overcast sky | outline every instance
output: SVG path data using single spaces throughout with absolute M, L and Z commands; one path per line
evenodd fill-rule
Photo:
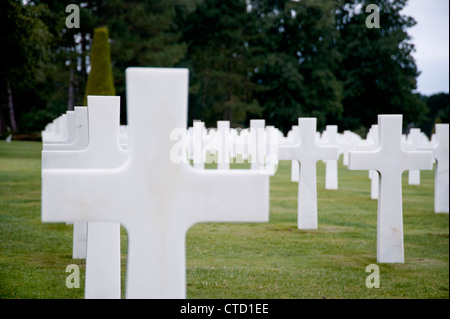
M 423 94 L 428 95 L 440 92 L 449 92 L 449 0 L 409 0 L 407 6 L 401 13 L 413 17 L 417 23 L 414 27 L 410 28 L 408 32 L 413 38 L 412 40 L 416 47 L 416 51 L 413 55 L 421 74 L 418 78 L 418 87 L 417 91 Z

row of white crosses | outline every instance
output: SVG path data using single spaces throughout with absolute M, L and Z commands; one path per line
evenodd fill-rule
M 42 221 L 49 222 L 79 221 L 120 223 L 128 232 L 128 251 L 126 289 L 126 298 L 185 298 L 186 292 L 185 265 L 185 238 L 187 230 L 195 223 L 204 222 L 267 222 L 269 215 L 269 200 L 268 195 L 269 175 L 249 170 L 198 170 L 185 163 L 176 164 L 171 161 L 169 154 L 173 143 L 169 138 L 171 131 L 185 125 L 187 117 L 188 72 L 183 69 L 128 68 L 126 72 L 127 82 L 128 126 L 128 150 L 122 158 L 118 137 L 102 136 L 112 142 L 107 145 L 98 145 L 103 151 L 95 161 L 110 161 L 106 167 L 84 168 L 56 168 L 44 167 L 42 171 Z M 89 115 L 89 144 L 98 127 L 93 124 Z M 107 97 L 96 97 L 102 103 L 111 104 Z M 92 106 L 92 97 L 88 101 L 88 111 Z M 102 119 L 106 122 L 113 123 L 114 119 Z M 112 124 L 99 123 L 99 126 Z
M 402 173 L 406 170 L 432 169 L 433 157 L 432 152 L 420 151 L 405 151 L 402 146 L 402 115 L 379 115 L 376 135 L 372 144 L 361 145 L 358 151 L 350 151 L 348 168 L 352 170 L 372 170 L 374 175 L 380 175 L 379 188 L 377 235 L 377 261 L 384 263 L 404 263 L 402 207 Z M 336 160 L 338 156 L 338 146 L 322 145 L 317 143 L 315 119 L 300 118 L 297 130 L 298 138 L 294 138 L 291 145 L 280 145 L 279 152 L 280 159 L 294 160 L 299 161 L 298 229 L 317 229 L 317 221 L 316 161 L 321 160 Z M 444 150 L 440 152 L 446 153 L 447 160 L 440 160 L 442 165 L 447 167 L 447 177 L 448 175 L 448 124 L 447 127 L 447 146 L 441 146 Z
M 357 146 L 358 151 L 349 151 L 349 169 L 366 169 L 372 172 L 372 181 L 378 181 L 377 186 L 379 194 L 378 210 L 377 262 L 390 263 L 404 263 L 402 208 L 402 184 L 401 176 L 403 171 L 408 170 L 432 169 L 433 154 L 437 162 L 435 196 L 435 211 L 439 211 L 436 207 L 443 207 L 440 211 L 448 212 L 448 124 L 436 125 L 437 141 L 431 148 L 435 153 L 414 150 L 410 151 L 404 150 L 402 143 L 402 115 L 380 115 L 378 125 L 372 127 L 373 141 L 365 145 Z M 317 229 L 317 219 L 316 164 L 317 160 L 331 161 L 334 169 L 335 162 L 339 155 L 339 145 L 319 145 L 317 136 L 315 119 L 300 118 L 298 127 L 294 128 L 293 132 L 299 136 L 290 141 L 291 145 L 280 145 L 279 152 L 280 159 L 294 160 L 299 162 L 298 215 L 298 229 Z M 331 170 L 327 168 L 326 172 L 331 174 L 337 183 L 336 170 Z M 327 127 L 327 131 L 335 134 L 337 127 Z M 337 144 L 337 138 L 326 138 Z M 439 195 L 443 204 L 439 205 Z M 445 195 L 441 189 L 446 191 Z M 440 179 L 439 174 L 443 175 Z
M 87 225 L 86 298 L 120 298 L 120 223 L 127 229 L 129 238 L 126 296 L 132 298 L 185 298 L 185 233 L 196 222 L 231 221 L 268 222 L 269 176 L 276 168 L 276 154 L 264 152 L 262 161 L 252 161 L 252 170 L 229 170 L 229 164 L 215 171 L 199 169 L 203 160 L 204 123 L 194 121 L 188 154 L 194 161 L 194 167 L 184 163 L 176 164 L 169 158 L 172 142 L 168 137 L 173 129 L 184 126 L 187 110 L 187 70 L 176 69 L 131 68 L 127 70 L 127 91 L 129 127 L 119 127 L 119 101 L 117 97 L 88 97 L 88 107 L 75 108 L 75 112 L 67 113 L 63 123 L 74 126 L 64 133 L 56 122 L 48 126 L 43 134 L 44 145 L 42 179 L 42 221 L 47 222 L 74 221 L 74 248 L 75 246 L 75 225 Z M 321 160 L 330 162 L 329 176 L 335 176 L 335 184 L 329 188 L 337 188 L 337 158 L 344 153 L 344 165 L 348 161 L 349 169 L 366 169 L 381 172 L 380 195 L 378 210 L 378 237 L 377 261 L 382 262 L 403 262 L 402 200 L 401 187 L 401 171 L 415 169 L 432 169 L 431 152 L 403 150 L 401 144 L 401 116 L 381 115 L 379 119 L 379 142 L 371 144 L 367 150 L 354 151 L 361 139 L 348 132 L 336 137 L 338 127 L 328 126 L 322 137 L 316 131 L 316 118 L 301 118 L 288 138 L 278 137 L 279 158 L 298 162 L 298 228 L 303 229 L 317 229 L 317 207 L 316 162 Z M 447 213 L 448 209 L 448 124 L 446 146 L 443 136 L 432 146 L 440 169 L 435 170 L 447 175 Z M 212 143 L 207 150 L 221 152 L 223 163 L 240 152 L 242 156 L 259 157 L 257 146 L 255 152 L 232 146 L 218 147 Z M 274 144 L 267 132 L 279 134 L 275 128 L 265 126 L 264 119 L 250 122 L 249 145 L 258 145 L 258 135 L 252 135 L 257 128 L 265 128 L 263 145 Z M 228 122 L 217 123 L 222 142 L 227 140 L 226 135 L 232 135 Z M 260 168 L 268 162 L 271 169 Z M 246 130 L 237 135 L 244 137 Z M 447 154 L 447 162 L 441 158 Z
M 247 159 L 250 163 L 251 170 L 263 170 L 273 175 L 276 169 L 277 163 L 276 159 L 277 151 L 276 147 L 278 137 L 283 134 L 272 126 L 265 126 L 265 120 L 260 119 L 250 120 L 250 129 L 236 129 L 230 128 L 230 121 L 217 121 L 217 128 L 205 129 L 205 123 L 198 121 L 194 121 L 193 127 L 189 127 L 185 136 L 187 140 L 185 144 L 188 157 L 192 161 L 195 168 L 205 168 L 205 163 L 217 162 L 217 169 L 230 169 L 230 162 L 242 163 Z M 214 156 L 209 159 L 208 156 Z
M 68 132 L 74 131 L 74 143 L 80 147 L 71 147 L 72 144 L 50 144 L 51 150 L 47 142 L 47 137 L 43 137 L 42 168 L 43 175 L 49 169 L 65 170 L 70 169 L 89 169 L 116 168 L 125 162 L 128 153 L 119 144 L 119 114 L 120 102 L 118 97 L 104 97 L 88 96 L 89 107 L 75 107 L 75 121 L 68 120 Z M 74 223 L 73 258 L 86 258 L 85 298 L 95 298 L 99 296 L 103 298 L 120 298 L 121 294 L 120 275 L 120 224 L 116 222 L 102 221 L 89 221 L 89 219 L 82 219 L 78 220 L 68 220 Z M 72 207 L 64 205 L 59 207 L 60 214 L 63 215 L 71 211 Z M 99 207 L 85 207 L 81 214 L 87 214 Z M 43 202 L 43 217 L 45 211 Z

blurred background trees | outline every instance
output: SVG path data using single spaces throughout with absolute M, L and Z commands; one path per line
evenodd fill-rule
M 282 0 L 155 0 L 151 1 L 95 0 L 78 3 L 80 10 L 80 28 L 67 28 L 65 7 L 74 1 L 35 1 L 1 0 L 0 24 L 5 31 L 0 34 L 0 41 L 6 53 L 0 63 L 0 137 L 10 131 L 16 134 L 39 132 L 49 121 L 77 105 L 82 105 L 91 64 L 89 60 L 94 30 L 100 26 L 108 26 L 112 72 L 116 94 L 121 96 L 121 122 L 126 124 L 125 68 L 132 66 L 159 67 L 187 67 L 190 71 L 189 121 L 200 119 L 213 127 L 219 119 L 230 120 L 233 127 L 246 126 L 251 118 L 265 118 L 269 125 L 275 125 L 286 133 L 300 116 L 317 116 L 319 131 L 327 124 L 337 124 L 341 130 L 350 129 L 364 135 L 370 125 L 376 123 L 379 113 L 403 113 L 405 127 L 419 127 L 430 135 L 436 122 L 448 122 L 449 103 L 448 92 L 422 97 L 416 90 L 416 80 L 419 72 L 411 53 L 415 50 L 407 31 L 416 21 L 401 14 L 407 0 L 326 0 L 322 1 L 304 0 L 297 2 Z M 367 29 L 365 8 L 370 2 L 380 7 L 380 28 Z

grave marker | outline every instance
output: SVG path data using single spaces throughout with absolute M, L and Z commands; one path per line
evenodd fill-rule
M 58 134 L 53 136 L 44 135 L 43 146 L 48 145 L 70 144 L 73 143 L 75 136 L 75 111 L 67 111 L 59 121 L 60 125 L 59 124 L 58 129 L 62 131 Z
M 328 159 L 324 161 L 326 166 L 325 177 L 325 189 L 338 189 L 338 159 Z M 338 136 L 338 125 L 326 125 L 326 129 L 323 133 L 323 137 L 322 142 L 325 145 L 336 146 L 339 148 L 337 140 Z M 338 150 L 338 158 L 340 152 Z
M 433 157 L 436 159 L 435 178 L 434 212 L 439 213 L 449 213 L 449 124 L 436 124 L 433 145 L 428 147 L 421 147 L 420 150 L 429 150 L 433 153 Z
M 422 138 L 422 137 L 420 129 L 416 128 L 411 128 L 409 134 L 407 135 L 406 142 L 404 145 L 404 149 L 410 151 L 417 151 L 420 144 L 421 144 Z M 420 185 L 420 170 L 409 170 L 408 173 L 408 184 L 411 185 Z
M 373 124 L 370 129 L 365 140 L 356 146 L 356 150 L 361 151 L 369 151 L 376 150 L 378 146 L 379 141 L 378 124 Z M 380 174 L 375 170 L 369 170 L 369 178 L 371 181 L 371 199 L 378 199 Z
M 250 166 L 252 170 L 264 169 L 266 145 L 264 144 L 266 143 L 264 134 L 265 124 L 265 120 L 259 120 L 255 119 L 250 121 L 250 140 L 251 142 L 249 146 L 249 152 L 251 160 Z
M 55 133 L 52 128 L 55 127 L 47 125 L 45 131 L 42 135 L 43 143 L 43 149 L 48 151 L 51 150 L 78 150 L 86 148 L 88 144 L 88 129 L 87 125 L 88 121 L 87 116 L 87 107 L 75 107 L 74 112 L 75 116 L 74 123 L 75 128 L 74 135 L 74 142 L 67 144 L 57 143 L 47 144 L 46 141 L 49 135 Z M 86 259 L 87 222 L 74 222 L 73 225 L 73 236 L 72 259 Z
M 88 128 L 87 107 L 75 106 L 74 110 L 73 133 L 69 133 L 69 135 L 73 135 L 72 141 L 65 143 L 47 143 L 46 139 L 43 136 L 43 150 L 81 150 L 86 148 L 88 144 Z
M 377 170 L 380 175 L 380 181 L 378 205 L 377 238 L 377 261 L 383 263 L 404 263 L 402 207 L 402 172 L 406 170 L 415 169 L 432 169 L 432 157 L 431 152 L 403 151 L 401 143 L 402 119 L 402 115 L 378 115 L 378 125 L 379 141 L 378 146 L 375 150 L 367 151 L 355 151 L 349 153 L 349 169 L 354 170 Z
M 294 160 L 298 161 L 300 166 L 299 171 L 298 200 L 298 229 L 317 229 L 318 220 L 317 213 L 317 188 L 316 165 L 318 160 L 335 159 L 338 157 L 338 150 L 337 146 L 319 145 L 316 142 L 316 118 L 298 118 L 298 136 L 293 143 L 289 143 L 279 146 L 278 153 L 280 160 Z
M 44 213 L 41 219 L 45 222 L 56 222 L 64 220 L 113 221 L 121 223 L 128 232 L 128 250 L 126 298 L 186 298 L 185 241 L 186 232 L 193 224 L 201 222 L 266 222 L 269 218 L 267 191 L 269 184 L 269 176 L 258 172 L 235 170 L 198 170 L 183 162 L 176 164 L 170 160 L 170 150 L 173 143 L 169 138 L 172 130 L 187 125 L 188 73 L 187 69 L 144 68 L 129 68 L 126 72 L 129 140 L 127 161 L 121 167 L 101 169 L 43 169 L 42 209 Z M 62 212 L 57 208 L 64 204 L 68 209 Z
M 42 180 L 43 199 L 45 198 L 44 193 L 51 198 L 52 194 L 46 191 L 45 184 L 45 172 L 50 171 L 61 172 L 79 169 L 94 170 L 102 167 L 113 168 L 118 167 L 126 161 L 128 153 L 119 146 L 119 132 L 120 98 L 113 96 L 88 96 L 88 105 L 89 139 L 87 148 L 80 150 L 62 150 L 42 151 Z M 87 226 L 86 274 L 85 297 L 106 299 L 113 298 L 121 298 L 120 284 L 120 226 L 117 222 L 113 227 L 110 223 L 99 222 L 91 227 L 89 219 L 73 219 L 69 217 L 65 220 L 74 222 L 74 236 L 75 243 L 82 239 L 82 233 Z M 53 208 L 59 210 L 61 216 L 72 209 L 63 201 Z M 79 213 L 88 215 L 92 208 L 84 206 L 79 208 Z M 47 215 L 46 206 L 42 203 L 42 218 Z M 78 186 L 67 183 L 68 188 L 75 188 Z M 102 205 L 100 204 L 94 209 L 102 209 Z M 76 193 L 76 189 L 69 191 Z
M 217 164 L 217 170 L 228 170 L 230 167 L 230 156 L 231 154 L 229 137 L 230 133 L 230 121 L 217 121 L 217 136 L 216 134 L 217 139 L 215 140 L 216 146 L 216 150 L 218 151 Z

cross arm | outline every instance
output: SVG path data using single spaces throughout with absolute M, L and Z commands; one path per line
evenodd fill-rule
M 318 150 L 317 154 L 318 158 L 318 160 L 337 160 L 339 157 L 339 147 L 334 145 L 321 145 Z
M 429 170 L 433 169 L 433 153 L 430 151 L 411 151 L 409 152 L 405 152 L 404 155 L 404 166 L 403 170 Z
M 376 150 L 374 151 L 350 151 L 348 155 L 349 156 L 348 161 L 348 168 L 351 170 L 377 170 L 379 159 L 380 161 L 378 154 L 380 153 Z
M 299 143 L 295 143 L 297 144 L 292 144 L 282 145 L 278 146 L 278 159 L 281 160 L 297 160 L 299 159 L 298 154 Z
M 203 222 L 267 222 L 269 219 L 269 175 L 267 174 L 246 171 L 232 170 L 227 172 L 215 171 L 201 171 L 190 174 L 189 185 L 185 185 L 185 190 L 183 193 L 184 202 L 187 204 L 184 208 L 188 210 L 187 215 L 190 225 Z
M 124 193 L 123 189 L 125 186 L 121 184 L 117 174 L 111 174 L 111 170 L 120 172 L 121 168 L 113 170 L 87 169 L 46 169 L 42 170 L 42 206 L 41 217 L 43 222 L 87 221 L 119 221 L 120 217 L 115 215 L 117 211 L 117 207 Z

